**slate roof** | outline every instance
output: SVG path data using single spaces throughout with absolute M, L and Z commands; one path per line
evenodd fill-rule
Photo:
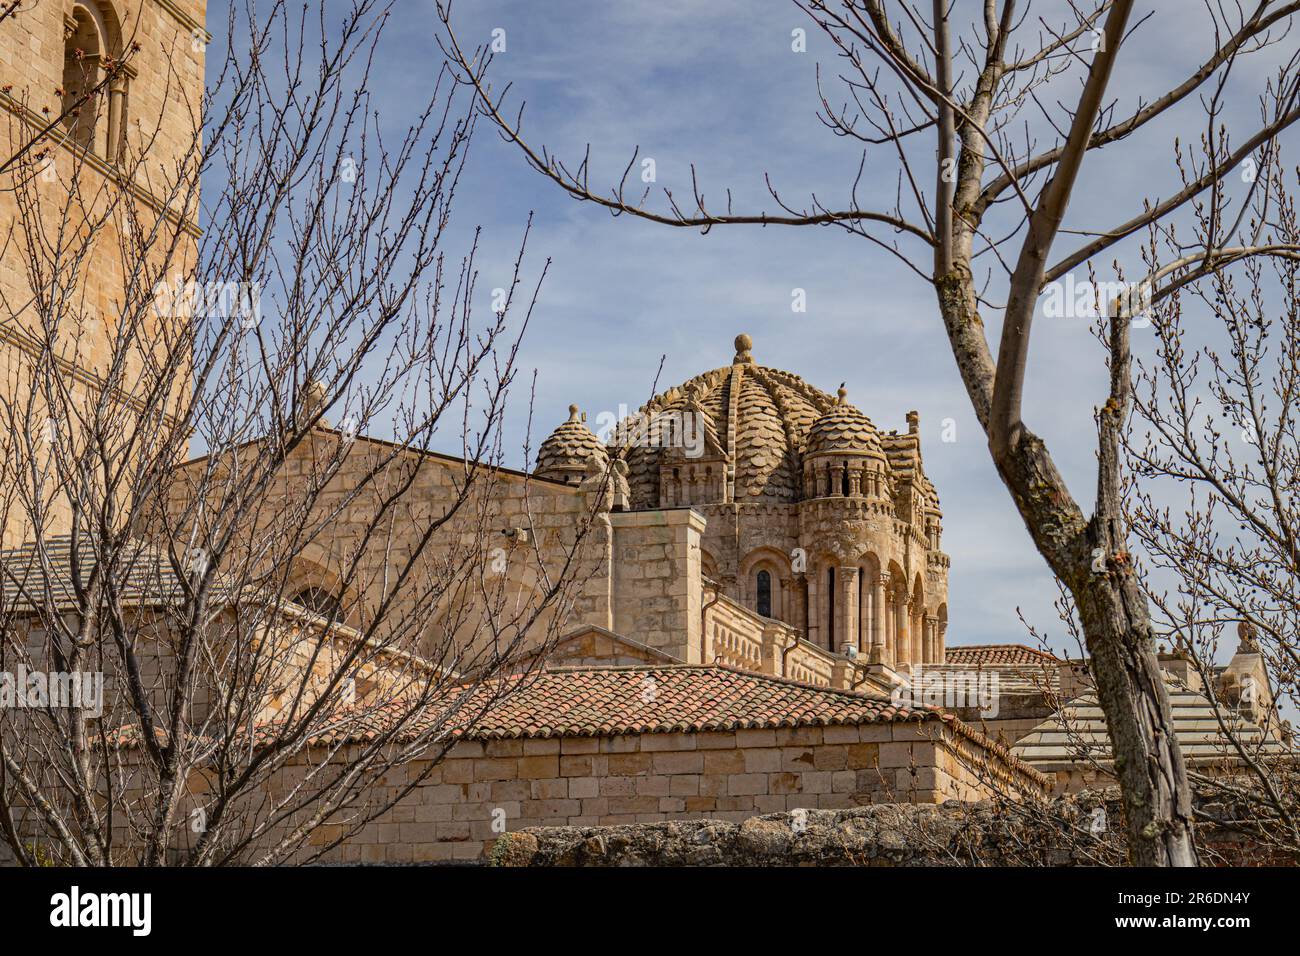
M 1111 759 L 1110 745 L 1103 714 L 1095 694 L 1089 693 L 1071 701 L 1015 744 L 1012 753 L 1040 771 L 1049 771 L 1091 759 L 1106 768 Z M 1204 694 L 1167 677 L 1175 733 L 1184 757 L 1191 766 L 1239 760 L 1239 755 L 1221 728 L 1215 713 L 1215 704 Z M 1259 726 L 1237 715 L 1225 705 L 1219 705 L 1219 715 L 1251 754 L 1261 756 L 1280 755 L 1286 750 L 1282 743 Z M 1078 769 L 1088 768 L 1085 762 Z
M 5 611 L 29 611 L 35 608 L 71 609 L 78 606 L 74 584 L 74 558 L 77 578 L 83 586 L 90 581 L 99 560 L 90 538 L 83 538 L 75 549 L 71 535 L 45 537 L 41 543 L 29 542 L 17 547 L 0 551 L 0 591 Z M 126 607 L 160 605 L 180 600 L 183 595 L 182 585 L 167 555 L 144 542 L 131 541 L 122 550 L 120 570 L 114 579 L 120 590 L 119 601 Z

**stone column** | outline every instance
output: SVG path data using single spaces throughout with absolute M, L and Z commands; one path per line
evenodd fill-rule
M 796 613 L 797 604 L 794 594 L 795 580 L 792 576 L 774 579 L 774 592 L 779 586 L 779 599 L 774 601 L 774 616 L 794 627 L 799 627 L 799 619 Z
M 862 651 L 862 646 L 859 633 L 859 614 L 857 590 L 859 569 L 854 566 L 841 566 L 839 573 L 841 578 L 842 608 L 842 618 L 841 635 L 837 640 L 834 648 L 835 652 L 843 652 L 845 645 L 850 645 Z
M 911 611 L 911 658 L 916 663 L 926 663 L 926 609 L 917 606 L 917 602 L 913 601 L 907 602 L 907 610 Z
M 896 591 L 893 602 L 893 621 L 896 662 L 905 664 L 912 662 L 911 646 L 908 632 L 906 598 Z
M 105 154 L 105 158 L 110 162 L 114 162 L 120 157 L 125 130 L 124 125 L 124 106 L 126 90 L 125 77 L 119 76 L 112 83 L 109 91 Z
M 807 623 L 805 638 L 811 643 L 820 646 L 822 642 L 818 638 L 822 632 L 825 615 L 820 598 L 819 573 L 812 572 L 807 575 Z
M 937 632 L 937 617 L 930 615 L 925 616 L 925 662 L 930 663 L 938 663 L 939 658 Z
M 893 655 L 892 648 L 887 640 L 886 611 L 886 589 L 888 582 L 888 572 L 880 572 L 872 583 L 872 663 L 893 663 Z
M 872 604 L 874 584 L 866 568 L 858 568 L 858 593 L 859 597 L 858 620 L 859 647 L 865 656 L 869 655 L 870 650 L 873 645 L 872 632 L 873 617 Z

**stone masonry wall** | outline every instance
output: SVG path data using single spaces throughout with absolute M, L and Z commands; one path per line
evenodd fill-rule
M 464 464 L 442 456 L 399 451 L 384 443 L 358 440 L 341 453 L 339 433 L 321 429 L 295 451 L 276 475 L 249 527 L 250 540 L 287 552 L 297 513 L 307 506 L 311 486 L 324 483 L 312 506 L 320 521 L 319 532 L 287 553 L 273 555 L 286 598 L 301 588 L 317 587 L 342 597 L 347 623 L 363 627 L 375 610 L 390 600 L 385 621 L 409 629 L 418 622 L 421 641 L 410 649 L 441 662 L 449 644 L 463 649 L 486 637 L 477 590 L 441 585 L 438 605 L 430 608 L 430 582 L 454 579 L 443 563 L 452 554 L 470 549 L 493 575 L 494 550 L 503 559 L 507 605 L 516 614 L 536 600 L 544 582 L 538 565 L 557 579 L 567 553 L 578 546 L 565 602 L 547 608 L 530 634 L 536 642 L 543 639 L 553 623 L 564 632 L 582 622 L 610 627 L 610 529 L 598 520 L 577 540 L 589 514 L 586 497 L 573 488 L 503 470 L 478 475 L 479 487 L 435 533 L 405 584 L 397 584 L 393 569 L 414 551 L 425 531 L 456 505 Z M 205 479 L 206 459 L 197 459 L 180 468 L 172 495 L 172 516 L 184 529 L 197 520 L 203 540 L 205 512 L 194 505 L 202 487 L 224 489 L 220 480 Z M 408 489 L 380 522 L 380 531 L 368 533 L 385 506 L 384 495 L 413 472 Z M 342 461 L 329 479 L 320 478 L 341 455 Z M 348 582 L 337 579 L 353 563 L 356 567 Z M 512 535 L 517 528 L 528 532 L 527 538 Z M 449 642 L 444 629 L 456 630 Z
M 612 589 L 612 623 L 610 629 L 690 663 L 702 662 L 701 617 L 701 556 L 700 539 L 706 524 L 704 517 L 691 509 L 666 510 L 613 513 L 608 516 L 614 532 L 611 575 Z
M 963 742 L 934 721 L 838 727 L 491 741 L 459 743 L 429 776 L 380 820 L 369 824 L 325 857 L 326 862 L 395 863 L 481 860 L 500 835 L 542 825 L 587 826 L 616 825 L 702 818 L 738 822 L 758 814 L 804 808 L 845 808 L 873 803 L 903 801 L 934 803 L 949 799 L 975 799 L 988 793 L 961 752 Z M 405 783 L 428 768 L 418 761 L 391 771 L 370 795 L 377 800 L 397 793 Z M 300 783 L 304 767 L 287 768 L 271 791 Z M 340 835 L 336 828 L 325 828 L 313 836 L 321 846 Z
M 64 442 L 75 443 L 80 420 L 93 417 L 106 386 L 118 402 L 139 402 L 153 383 L 134 374 L 144 363 L 144 353 L 114 342 L 115 317 L 122 315 L 128 281 L 139 282 L 142 258 L 154 271 L 181 275 L 192 259 L 198 232 L 192 209 L 177 208 L 166 171 L 182 168 L 197 139 L 193 118 L 203 96 L 205 48 L 202 31 L 206 0 L 94 0 L 110 31 L 107 53 L 117 44 L 127 47 L 130 74 L 124 88 L 80 108 L 85 123 L 95 114 L 100 145 L 86 152 L 58 128 L 0 181 L 0 223 L 20 234 L 37 225 L 48 237 L 60 236 L 58 254 L 47 248 L 33 260 L 27 242 L 9 233 L 0 260 L 0 294 L 11 310 L 0 329 L 0 397 L 28 420 L 16 428 L 27 432 L 52 424 Z M 63 110 L 66 23 L 75 8 L 72 0 L 20 4 L 0 29 L 0 149 L 13 156 Z M 147 253 L 118 232 L 124 213 L 103 220 L 81 249 L 82 223 L 102 217 L 117 194 L 104 183 L 119 172 L 107 156 L 109 99 L 119 103 L 123 144 L 128 157 L 150 149 L 149 182 L 137 175 L 129 188 L 140 217 L 139 232 L 154 235 L 153 218 L 162 216 L 175 225 L 162 227 Z M 32 379 L 48 344 L 67 388 L 59 403 L 50 408 Z M 66 533 L 71 523 L 71 505 L 50 480 L 44 490 L 50 499 L 45 517 L 47 531 Z M 32 528 L 24 507 L 7 508 L 0 529 L 0 543 L 8 547 L 29 538 Z M 75 276 L 76 287 L 42 308 L 32 304 L 48 300 L 50 274 Z M 107 368 L 116 361 L 127 370 L 107 383 Z M 170 251 L 170 228 L 181 230 L 180 241 Z M 51 321 L 59 326 L 52 336 L 41 330 Z M 177 396 L 188 383 L 177 377 Z

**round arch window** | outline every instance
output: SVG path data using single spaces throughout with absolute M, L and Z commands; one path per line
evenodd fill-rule
M 772 582 L 771 573 L 765 569 L 759 571 L 756 578 L 756 598 L 757 612 L 764 617 L 772 617 Z
M 100 29 L 88 7 L 80 4 L 73 8 L 72 18 L 66 31 L 65 42 L 62 86 L 64 122 L 73 140 L 86 149 L 95 150 L 98 107 L 95 91 L 100 81 L 103 44 Z
M 341 616 L 341 600 L 331 592 L 323 588 L 313 586 L 305 588 L 292 596 L 291 601 L 332 621 L 338 620 Z

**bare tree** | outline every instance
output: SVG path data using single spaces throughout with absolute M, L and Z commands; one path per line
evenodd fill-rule
M 1128 501 L 1129 520 L 1150 566 L 1146 579 L 1158 624 L 1174 648 L 1189 657 L 1212 692 L 1219 728 L 1240 771 L 1232 775 L 1193 775 L 1237 814 L 1232 825 L 1252 833 L 1264 844 L 1293 854 L 1300 846 L 1300 781 L 1296 777 L 1296 740 L 1280 714 L 1296 710 L 1300 661 L 1294 637 L 1300 627 L 1300 516 L 1300 452 L 1296 408 L 1300 379 L 1300 253 L 1249 262 L 1240 276 L 1220 272 L 1167 298 L 1151 315 L 1156 354 L 1137 365 L 1134 427 L 1125 436 L 1125 451 L 1137 482 Z M 1294 199 L 1281 191 L 1261 189 L 1237 241 L 1295 248 L 1300 242 Z M 1242 651 L 1259 653 L 1264 673 L 1217 673 L 1214 664 L 1240 639 Z M 1260 175 L 1279 183 L 1287 176 L 1277 150 Z M 1147 258 L 1179 256 L 1179 250 L 1153 242 Z M 1202 233 L 1231 227 L 1208 218 L 1208 207 L 1199 222 Z
M 491 51 L 463 47 L 452 27 L 452 3 L 439 2 L 448 55 L 458 66 L 458 80 L 475 88 L 481 110 L 537 171 L 573 197 L 624 215 L 706 231 L 724 225 L 835 225 L 886 250 L 932 287 L 960 374 L 998 470 L 1043 558 L 1075 599 L 1116 755 L 1132 863 L 1194 865 L 1188 784 L 1154 650 L 1148 603 L 1133 573 L 1123 521 L 1119 439 L 1130 401 L 1126 347 L 1118 342 L 1110 389 L 1097 414 L 1099 465 L 1091 515 L 1068 488 L 1046 444 L 1024 421 L 1023 396 L 1035 306 L 1043 290 L 1149 229 L 1168 230 L 1189 204 L 1207 204 L 1221 213 L 1232 205 L 1221 184 L 1230 173 L 1262 152 L 1300 116 L 1297 59 L 1284 57 L 1261 97 L 1261 120 L 1231 145 L 1219 127 L 1235 67 L 1289 37 L 1299 3 L 1265 0 L 1229 10 L 1207 2 L 1204 21 L 1211 52 L 1168 89 L 1109 90 L 1115 63 L 1160 41 L 1127 0 L 1058 6 L 1042 16 L 1015 0 L 986 0 L 971 21 L 962 21 L 969 5 L 868 0 L 795 0 L 837 55 L 842 93 L 833 97 L 818 80 L 819 119 L 845 144 L 862 152 L 862 164 L 843 205 L 791 201 L 768 181 L 775 210 L 740 211 L 708 207 L 693 168 L 690 198 L 684 201 L 665 189 L 662 205 L 625 189 L 635 155 L 617 186 L 592 189 L 590 153 L 574 166 L 522 136 L 522 113 L 487 86 Z M 1171 195 L 1139 202 L 1125 221 L 1079 230 L 1062 229 L 1082 168 L 1125 155 L 1144 163 L 1151 147 L 1142 135 L 1157 119 L 1200 100 L 1209 116 L 1191 177 Z M 1180 262 L 1158 277 L 1140 277 L 1151 302 L 1235 262 L 1276 251 L 1267 243 L 1234 247 L 1217 229 L 1181 251 Z M 1001 337 L 995 354 L 984 329 L 990 313 L 1001 318 Z M 894 198 L 878 208 L 865 202 L 886 181 Z M 895 168 L 864 176 L 878 153 Z M 1178 30 L 1189 27 L 1185 10 L 1167 9 Z M 1078 244 L 1067 251 L 1053 251 L 1064 238 Z
M 173 164 L 155 159 L 162 125 L 139 129 L 108 177 L 75 144 L 57 152 L 57 175 L 44 177 L 33 153 L 17 158 L 8 181 L 18 211 L 3 240 L 6 260 L 25 262 L 25 296 L 3 295 L 3 318 L 31 341 L 6 365 L 0 389 L 0 518 L 15 547 L 0 554 L 0 672 L 103 678 L 101 694 L 49 693 L 24 708 L 0 708 L 0 834 L 21 863 L 188 865 L 309 861 L 327 853 L 426 779 L 455 737 L 512 687 L 558 631 L 580 585 L 579 556 L 592 516 L 578 521 L 563 546 L 543 552 L 502 536 L 501 485 L 529 481 L 503 470 L 502 421 L 537 288 L 524 289 L 522 243 L 504 306 L 481 320 L 474 313 L 477 235 L 464 255 L 449 257 L 451 210 L 474 128 L 473 106 L 443 71 L 432 95 L 395 137 L 382 133 L 368 84 L 391 4 L 360 0 L 331 16 L 282 3 L 232 5 L 226 35 L 239 39 L 208 65 L 212 81 Z M 396 765 L 413 767 L 396 795 L 371 786 Z M 302 560 L 328 555 L 328 575 L 303 581 Z M 92 290 L 113 276 L 111 309 Z M 428 450 L 441 440 L 453 455 Z

